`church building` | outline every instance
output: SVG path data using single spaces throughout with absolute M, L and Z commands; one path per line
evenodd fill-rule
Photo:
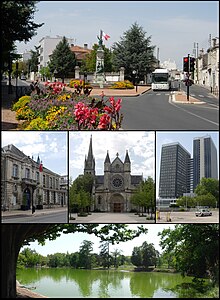
M 94 177 L 93 192 L 93 198 L 94 202 L 93 204 L 92 211 L 111 212 L 129 212 L 135 209 L 135 206 L 132 205 L 130 201 L 131 196 L 143 180 L 143 175 L 131 175 L 131 163 L 128 151 L 126 151 L 124 161 L 121 160 L 118 153 L 117 153 L 115 158 L 111 163 L 108 150 L 104 162 L 104 175 L 96 175 L 95 166 L 95 158 L 93 154 L 92 143 L 92 137 L 91 135 L 89 147 L 88 154 L 85 158 L 84 169 L 84 174 L 90 174 Z

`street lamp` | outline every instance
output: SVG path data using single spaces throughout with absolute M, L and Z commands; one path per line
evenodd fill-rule
M 133 83 L 135 86 L 135 81 L 137 81 L 137 72 L 138 71 L 134 70 L 132 71 L 133 75 Z M 136 83 L 136 93 L 137 91 L 137 82 Z
M 56 76 L 58 73 L 58 72 L 55 68 L 54 73 L 54 80 L 56 83 Z

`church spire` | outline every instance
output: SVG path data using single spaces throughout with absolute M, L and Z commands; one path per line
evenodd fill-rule
M 105 163 L 110 163 L 109 153 L 107 149 L 107 154 L 105 160 L 104 164 Z
M 128 154 L 128 150 L 126 150 L 126 154 L 124 163 L 130 163 L 130 159 Z
M 93 155 L 92 142 L 92 134 L 90 138 L 89 150 L 88 151 L 88 155 L 86 159 L 85 157 L 84 170 L 84 174 L 87 173 L 94 175 L 95 175 L 95 159 Z

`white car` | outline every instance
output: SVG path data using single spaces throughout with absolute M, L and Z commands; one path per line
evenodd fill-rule
M 195 213 L 196 217 L 198 217 L 201 216 L 199 217 L 206 216 L 212 216 L 212 212 L 211 212 L 207 209 L 201 209 L 196 212 Z

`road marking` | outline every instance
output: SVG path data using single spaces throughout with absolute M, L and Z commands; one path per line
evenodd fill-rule
M 203 95 L 199 95 L 197 96 L 204 97 L 204 95 Z
M 171 96 L 169 99 L 169 103 L 179 109 L 182 110 L 187 113 L 203 120 L 213 124 L 219 126 L 219 124 L 215 122 L 214 122 L 202 117 L 195 114 L 186 110 L 183 108 L 176 105 L 171 101 Z

